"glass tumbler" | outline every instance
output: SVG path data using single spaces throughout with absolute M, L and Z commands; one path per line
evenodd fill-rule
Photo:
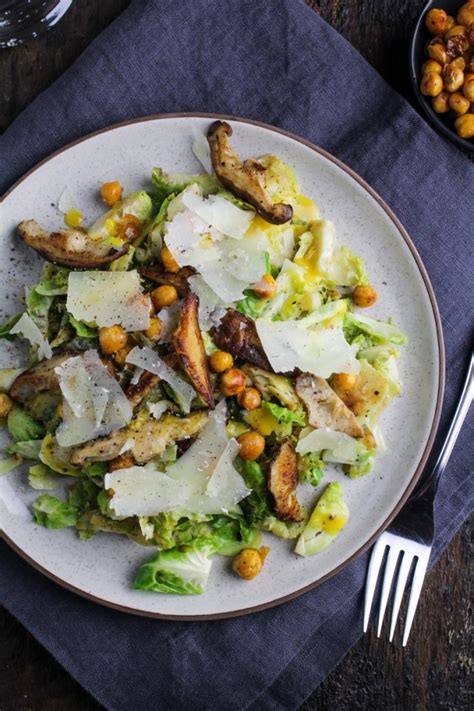
M 0 48 L 13 47 L 39 35 L 58 22 L 72 4 L 72 0 L 0 0 Z

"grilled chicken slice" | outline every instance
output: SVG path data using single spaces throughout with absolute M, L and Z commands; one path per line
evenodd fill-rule
M 306 407 L 308 414 L 309 424 L 315 428 L 328 428 L 345 433 L 353 437 L 359 437 L 363 435 L 363 430 L 356 417 L 324 379 L 308 373 L 297 376 L 295 388 L 298 395 Z
M 285 441 L 280 446 L 270 463 L 268 473 L 268 488 L 273 498 L 276 513 L 280 519 L 298 522 L 303 521 L 303 516 L 300 505 L 295 494 L 298 482 L 297 458 L 293 447 L 289 441 Z
M 212 164 L 219 181 L 233 193 L 252 205 L 265 220 L 273 224 L 281 224 L 291 221 L 293 214 L 292 205 L 281 203 L 274 204 L 265 186 L 264 174 L 266 169 L 264 165 L 253 159 L 242 161 L 229 145 L 229 138 L 233 132 L 231 127 L 228 123 L 221 121 L 216 121 L 210 127 L 207 135 L 210 148 Z
M 231 353 L 235 357 L 240 358 L 266 371 L 273 371 L 265 353 L 254 324 L 252 320 L 232 309 L 228 309 L 226 314 L 222 319 L 218 327 L 213 327 L 210 332 L 212 339 L 218 348 Z
M 199 299 L 196 294 L 191 293 L 185 298 L 183 303 L 178 326 L 173 336 L 173 344 L 180 363 L 195 388 L 212 410 L 215 405 L 212 384 L 209 371 L 207 357 L 200 329 L 198 312 L 199 306 Z
M 17 401 L 24 404 L 39 392 L 48 390 L 56 394 L 60 392 L 58 376 L 55 372 L 55 368 L 59 366 L 68 359 L 78 353 L 70 351 L 53 356 L 52 358 L 43 360 L 25 372 L 19 375 L 11 386 L 9 393 L 12 398 Z
M 85 462 L 109 461 L 119 456 L 120 451 L 129 439 L 133 443 L 127 452 L 132 455 L 136 463 L 141 464 L 162 453 L 167 447 L 181 440 L 196 436 L 203 429 L 208 419 L 208 411 L 197 411 L 186 417 L 182 418 L 171 415 L 165 415 L 159 420 L 150 419 L 138 427 L 136 423 L 119 430 L 107 436 L 87 443 L 75 449 L 71 456 L 71 465 L 80 466 Z
M 137 384 L 129 385 L 126 391 L 126 395 L 133 408 L 136 407 L 153 389 L 161 379 L 158 375 L 146 371 L 141 374 Z
M 121 245 L 112 247 L 105 241 L 92 238 L 83 228 L 63 229 L 50 233 L 45 230 L 34 220 L 25 220 L 18 225 L 18 233 L 26 243 L 48 261 L 61 266 L 80 268 L 97 268 L 112 262 L 122 256 L 129 250 L 130 243 L 124 241 Z
M 282 405 L 293 411 L 297 410 L 300 405 L 300 402 L 290 379 L 280 374 L 276 374 L 246 363 L 242 366 L 242 370 L 248 375 L 257 389 L 265 399 L 269 400 L 273 397 L 280 401 Z
M 140 270 L 141 275 L 161 285 L 170 285 L 175 287 L 181 299 L 190 293 L 190 288 L 187 279 L 195 274 L 195 270 L 191 267 L 185 266 L 175 273 L 167 272 L 158 267 L 148 267 Z

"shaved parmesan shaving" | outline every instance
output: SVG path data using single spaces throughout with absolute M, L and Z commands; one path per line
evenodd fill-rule
M 68 291 L 66 307 L 75 319 L 95 324 L 100 327 L 121 324 L 126 331 L 142 331 L 149 327 L 150 319 L 150 298 L 142 292 L 139 273 L 135 270 L 119 272 L 94 271 L 70 272 L 68 282 Z
M 170 385 L 178 399 L 180 406 L 185 413 L 189 413 L 192 400 L 196 396 L 196 392 L 193 386 L 177 375 L 177 373 L 160 358 L 151 348 L 147 347 L 142 348 L 135 346 L 128 355 L 126 361 L 127 362 L 142 368 L 147 371 L 156 374 L 164 381 Z
M 228 200 L 216 195 L 210 195 L 206 198 L 201 197 L 196 190 L 188 190 L 183 193 L 183 205 L 200 217 L 207 225 L 232 238 L 239 240 L 243 237 L 255 215 L 254 211 L 241 209 Z
M 110 433 L 128 424 L 132 418 L 133 410 L 118 382 L 110 374 L 101 361 L 96 351 L 90 350 L 81 355 L 70 358 L 55 369 L 64 399 L 64 417 L 56 432 L 57 443 L 62 447 L 69 447 Z
M 210 152 L 210 147 L 203 133 L 194 132 L 194 139 L 192 145 L 192 152 L 208 174 L 212 174 L 213 170 Z
M 161 512 L 180 509 L 185 503 L 191 492 L 191 486 L 185 481 L 178 481 L 169 477 L 164 473 L 157 471 L 151 466 L 136 466 L 128 468 L 120 469 L 106 475 L 104 479 L 104 488 L 114 490 L 114 495 L 110 501 L 110 505 L 116 515 L 125 517 L 137 515 L 142 516 L 154 515 Z
M 323 459 L 330 462 L 343 463 L 351 464 L 357 460 L 359 445 L 357 440 L 344 433 L 323 428 L 316 429 L 300 439 L 296 447 L 296 452 L 303 455 L 310 452 L 318 452 L 324 450 Z
M 242 297 L 243 291 L 260 278 L 265 272 L 265 253 L 268 249 L 268 241 L 263 234 L 256 238 L 241 236 L 239 240 L 226 236 L 195 213 L 184 206 L 184 211 L 175 212 L 172 220 L 166 224 L 165 242 L 179 266 L 192 266 L 198 271 L 204 280 L 220 299 L 227 304 L 237 301 Z M 181 203 L 187 202 L 193 204 L 194 199 L 203 199 L 189 189 L 179 196 Z
M 188 512 L 206 514 L 227 512 L 250 493 L 238 471 L 233 467 L 233 461 L 239 452 L 239 446 L 235 439 L 228 440 L 226 429 L 227 408 L 224 399 L 210 415 L 208 423 L 195 442 L 178 461 L 168 467 L 166 474 L 150 470 L 150 464 L 146 467 L 133 467 L 116 471 L 106 475 L 104 483 L 106 489 L 113 489 L 114 495 L 110 503 L 116 514 L 122 516 L 143 515 L 154 515 L 161 512 L 170 511 Z
M 324 378 L 328 378 L 334 373 L 358 373 L 360 369 L 360 364 L 356 357 L 357 346 L 351 346 L 345 339 L 342 328 L 313 330 L 305 329 L 298 320 L 272 321 L 264 319 L 256 319 L 255 324 L 264 350 L 275 372 L 288 372 L 298 368 L 302 371 L 311 373 Z
M 11 335 L 17 334 L 22 336 L 29 341 L 33 346 L 37 346 L 37 351 L 38 359 L 41 360 L 45 358 L 48 359 L 52 357 L 52 349 L 48 342 L 43 336 L 38 327 L 27 313 L 24 313 L 17 322 L 10 330 Z
M 133 448 L 133 447 L 135 443 L 134 439 L 129 438 L 131 439 L 127 439 L 125 443 L 119 451 L 119 455 L 121 455 Z
M 177 327 L 178 327 L 179 319 L 182 307 L 182 300 L 178 300 L 168 307 L 163 308 L 157 313 L 157 317 L 160 319 L 163 329 L 160 335 L 160 343 L 168 343 L 172 341 L 172 336 Z
M 71 210 L 77 209 L 77 203 L 69 188 L 66 186 L 60 196 L 57 205 L 57 209 L 64 214 L 65 214 Z
M 133 376 L 130 381 L 131 386 L 132 385 L 136 385 L 139 381 L 144 372 L 143 368 L 137 367 L 135 367 Z
M 171 401 L 167 400 L 162 400 L 155 403 L 148 402 L 147 407 L 152 416 L 156 419 L 160 419 L 163 414 L 169 409 L 170 405 L 172 405 Z
M 199 299 L 199 322 L 202 330 L 207 331 L 213 326 L 217 326 L 225 313 L 227 304 L 212 290 L 200 275 L 195 275 L 188 278 L 188 281 L 191 291 L 197 295 Z

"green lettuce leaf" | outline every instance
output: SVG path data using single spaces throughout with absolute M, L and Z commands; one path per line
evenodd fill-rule
M 44 527 L 52 529 L 58 529 L 75 526 L 77 518 L 77 508 L 70 504 L 60 500 L 48 494 L 44 494 L 35 500 L 32 505 L 34 515 L 36 523 Z
M 150 560 L 140 567 L 134 582 L 134 588 L 154 592 L 185 595 L 192 594 L 203 594 L 212 564 L 211 556 L 215 553 L 215 547 L 206 539 L 194 541 L 192 546 L 188 546 L 181 549 L 174 548 L 160 552 Z
M 28 482 L 31 487 L 36 490 L 54 490 L 58 485 L 58 477 L 51 469 L 44 464 L 40 463 L 29 468 Z
M 345 526 L 349 517 L 349 511 L 346 505 L 342 500 L 343 491 L 340 482 L 333 482 L 328 485 L 319 499 L 305 527 L 296 544 L 295 552 L 302 556 L 308 556 L 322 551 L 331 543 Z
M 303 410 L 293 411 L 280 405 L 266 401 L 262 401 L 262 407 L 271 413 L 280 423 L 289 424 L 294 424 L 302 426 L 307 426 L 307 417 Z
M 0 476 L 4 476 L 17 467 L 21 462 L 15 457 L 13 456 L 8 458 L 0 459 Z
M 79 337 L 89 339 L 98 337 L 98 329 L 87 325 L 87 324 L 82 321 L 76 320 L 72 315 L 68 314 L 69 321 L 73 327 L 76 333 Z
M 299 457 L 298 466 L 298 475 L 300 483 L 308 483 L 317 489 L 324 475 L 326 467 L 326 462 L 321 459 L 321 452 L 312 452 Z
M 35 293 L 42 296 L 58 296 L 67 294 L 68 280 L 70 270 L 62 267 L 58 267 L 48 264 L 43 269 L 41 279 L 34 289 Z
M 0 327 L 0 338 L 4 338 L 8 340 L 12 340 L 17 336 L 13 335 L 10 335 L 10 331 L 13 327 L 19 320 L 23 314 L 23 312 L 18 312 L 7 319 Z
M 10 411 L 7 418 L 7 427 L 10 434 L 16 442 L 22 442 L 40 439 L 44 436 L 45 432 L 44 426 L 30 415 L 19 405 L 15 404 Z
M 373 319 L 361 314 L 347 313 L 344 322 L 344 329 L 347 340 L 352 343 L 355 337 L 361 333 L 369 336 L 374 344 L 381 344 L 392 343 L 396 345 L 403 345 L 407 343 L 407 337 L 403 332 L 390 322 L 384 322 Z
M 171 194 L 177 194 L 181 192 L 190 185 L 195 184 L 199 185 L 202 191 L 203 195 L 207 195 L 218 192 L 219 184 L 215 176 L 206 173 L 198 174 L 165 173 L 161 168 L 153 168 L 152 173 L 152 182 L 157 192 L 159 197 L 164 198 Z
M 16 454 L 20 456 L 25 459 L 35 460 L 39 460 L 40 452 L 43 440 L 41 439 L 36 439 L 34 440 L 29 440 L 16 442 L 15 444 L 9 446 L 6 451 L 10 454 Z

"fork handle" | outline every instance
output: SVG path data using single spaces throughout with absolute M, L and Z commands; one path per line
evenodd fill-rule
M 414 497 L 412 497 L 417 499 L 429 494 L 433 497 L 436 492 L 441 476 L 445 469 L 473 399 L 474 395 L 474 350 L 471 354 L 470 364 L 466 375 L 463 388 L 460 399 L 448 432 L 435 464 L 431 472 L 415 492 Z

